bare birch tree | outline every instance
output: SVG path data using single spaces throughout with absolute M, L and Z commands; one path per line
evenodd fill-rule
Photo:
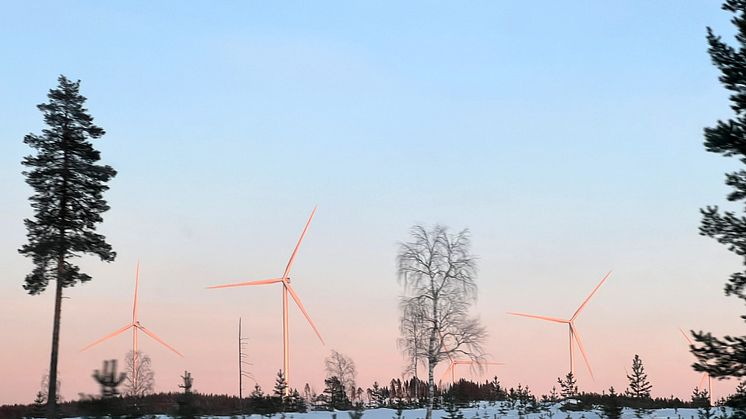
M 427 419 L 431 419 L 435 393 L 434 370 L 438 363 L 452 357 L 466 358 L 475 362 L 479 370 L 484 357 L 482 345 L 487 335 L 478 318 L 470 316 L 469 309 L 476 300 L 477 291 L 475 258 L 471 255 L 469 231 L 464 230 L 455 235 L 449 234 L 447 227 L 436 225 L 430 230 L 416 224 L 411 230 L 411 241 L 401 244 L 397 259 L 398 278 L 406 290 L 400 305 L 402 314 L 400 326 L 402 331 L 400 347 L 410 358 L 425 360 L 428 372 Z M 420 332 L 408 333 L 413 319 L 418 319 Z
M 133 355 L 133 351 L 129 351 L 126 356 L 126 365 L 125 370 L 126 374 L 126 379 L 124 384 L 125 388 L 124 394 L 130 396 L 142 396 L 154 393 L 154 373 L 151 366 L 151 358 L 138 350 Z M 132 364 L 137 357 L 135 364 Z M 136 366 L 136 371 L 132 368 Z
M 349 395 L 349 400 L 354 400 L 356 396 L 356 385 L 357 371 L 353 360 L 349 357 L 332 349 L 330 354 L 325 360 L 325 369 L 327 373 L 327 378 L 337 377 L 345 390 Z

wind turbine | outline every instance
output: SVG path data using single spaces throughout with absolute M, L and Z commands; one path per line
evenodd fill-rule
M 291 255 L 283 273 L 281 277 L 237 283 L 212 286 L 208 287 L 210 289 L 263 285 L 277 283 L 282 283 L 283 287 L 283 291 L 282 295 L 283 301 L 283 369 L 286 383 L 289 383 L 289 341 L 288 318 L 288 295 L 290 295 L 322 343 L 325 344 L 316 326 L 305 309 L 301 301 L 291 285 L 290 272 L 300 246 L 316 211 L 316 206 L 312 212 Z M 289 387 L 286 385 L 285 393 L 289 395 Z
M 446 348 L 447 352 L 446 353 L 449 359 L 449 367 L 444 371 L 439 380 L 439 383 L 447 376 L 450 371 L 451 377 L 451 384 L 453 385 L 455 382 L 455 369 L 456 365 L 504 365 L 503 363 L 489 362 L 480 362 L 472 360 L 460 360 L 454 359 L 447 347 L 445 343 L 445 338 L 442 333 L 440 333 L 441 339 L 441 345 Z
M 592 379 L 595 379 L 589 362 L 579 333 L 577 327 L 574 322 L 592 297 L 611 274 L 610 270 L 596 286 L 577 309 L 570 319 L 566 319 L 512 312 L 507 313 L 511 315 L 527 317 L 553 322 L 567 324 L 569 329 L 569 348 L 570 372 L 574 374 L 574 365 L 573 342 L 574 339 L 583 357 L 586 366 L 590 374 Z
M 708 389 L 710 404 L 712 404 L 712 391 L 711 378 L 707 372 L 703 372 L 702 378 L 700 380 L 698 387 L 701 389 L 706 378 L 708 382 Z M 686 333 L 680 328 L 679 329 L 682 335 L 686 340 L 690 346 L 694 345 L 692 341 Z
M 504 365 L 503 363 L 489 362 L 480 362 L 469 360 L 463 360 L 453 359 L 449 354 L 450 363 L 448 368 L 444 371 L 439 380 L 440 383 L 450 372 L 452 386 L 455 382 L 455 370 L 457 365 L 473 365 L 477 364 L 486 365 Z
M 85 351 L 92 347 L 109 339 L 123 333 L 131 328 L 133 331 L 133 375 L 132 379 L 134 388 L 136 388 L 137 382 L 137 359 L 138 337 L 138 329 L 168 349 L 183 357 L 181 353 L 158 337 L 153 332 L 146 328 L 139 322 L 138 315 L 138 298 L 139 272 L 140 264 L 138 260 L 136 271 L 136 279 L 132 315 L 132 322 L 126 325 L 110 334 L 103 337 L 82 348 L 81 352 Z

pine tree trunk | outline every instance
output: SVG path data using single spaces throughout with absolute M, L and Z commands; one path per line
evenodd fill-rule
M 61 256 L 58 260 L 58 277 L 56 281 L 55 307 L 54 311 L 53 330 L 51 355 L 49 373 L 49 383 L 47 401 L 47 418 L 52 419 L 57 419 L 57 377 L 58 355 L 61 309 L 63 286 L 61 278 L 64 264 L 64 260 Z

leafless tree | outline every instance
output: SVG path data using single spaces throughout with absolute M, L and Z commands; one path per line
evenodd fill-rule
M 477 296 L 475 257 L 471 255 L 469 230 L 464 230 L 454 235 L 449 233 L 447 227 L 436 225 L 430 230 L 416 224 L 411 230 L 411 241 L 401 244 L 397 257 L 398 277 L 406 291 L 401 301 L 401 335 L 400 347 L 406 355 L 416 360 L 423 359 L 426 363 L 428 371 L 428 386 L 426 419 L 431 419 L 435 393 L 434 370 L 438 363 L 449 358 L 466 358 L 475 362 L 479 370 L 484 357 L 482 345 L 487 335 L 478 318 L 470 316 L 469 311 Z M 417 324 L 418 332 L 406 333 L 413 328 L 411 324 L 414 319 L 422 324 Z
M 336 376 L 348 394 L 349 400 L 354 400 L 356 396 L 356 381 L 357 373 L 355 365 L 351 358 L 332 349 L 330 354 L 325 360 L 325 367 L 328 378 Z
M 400 350 L 403 352 L 407 359 L 407 365 L 405 369 L 405 374 L 412 374 L 413 377 L 419 379 L 418 374 L 418 365 L 424 364 L 426 359 L 417 348 L 420 348 L 422 343 L 427 341 L 427 330 L 423 325 L 425 320 L 425 316 L 423 312 L 423 307 L 414 300 L 402 300 L 401 310 L 400 327 L 400 337 L 397 342 Z
M 151 367 L 151 358 L 138 350 L 133 357 L 133 351 L 129 351 L 126 356 L 126 371 L 127 377 L 125 381 L 125 389 L 124 394 L 128 396 L 142 396 L 153 393 L 154 389 L 154 373 Z M 136 360 L 136 371 L 133 371 L 133 364 Z M 132 379 L 136 376 L 136 380 Z

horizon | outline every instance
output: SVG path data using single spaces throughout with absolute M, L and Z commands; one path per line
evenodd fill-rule
M 87 109 L 107 134 L 93 145 L 118 173 L 103 196 L 111 207 L 97 228 L 119 254 L 112 264 L 85 257 L 78 261 L 92 281 L 64 290 L 60 352 L 61 394 L 67 401 L 99 390 L 90 374 L 105 358 L 122 360 L 132 344 L 129 332 L 80 353 L 81 347 L 123 326 L 131 316 L 136 263 L 140 262 L 139 315 L 142 323 L 185 356 L 181 358 L 142 335 L 139 348 L 152 359 L 156 391 L 174 390 L 184 369 L 191 371 L 198 392 L 237 394 L 236 327 L 241 316 L 253 375 L 266 392 L 282 366 L 281 285 L 206 291 L 212 285 L 279 277 L 313 207 L 319 205 L 293 266 L 292 284 L 327 344 L 323 346 L 296 306 L 289 309 L 291 387 L 323 389 L 324 359 L 333 348 L 355 360 L 361 388 L 402 376 L 407 361 L 397 349 L 400 285 L 396 277 L 395 255 L 413 225 L 447 225 L 453 233 L 468 227 L 478 266 L 478 299 L 473 309 L 489 332 L 485 347 L 492 363 L 481 377 L 459 367 L 456 376 L 483 382 L 496 375 L 504 386 L 529 385 L 535 394 L 546 394 L 567 371 L 568 354 L 566 326 L 507 315 L 510 311 L 567 319 L 608 270 L 613 272 L 576 320 L 595 378 L 594 383 L 577 352 L 574 365 L 581 391 L 623 390 L 634 354 L 641 355 L 656 397 L 689 398 L 701 375 L 690 368 L 695 359 L 679 330 L 704 330 L 720 336 L 741 331 L 743 304 L 721 292 L 729 274 L 741 268 L 741 260 L 712 239 L 699 236 L 700 209 L 712 204 L 731 209 L 723 176 L 738 163 L 704 151 L 702 129 L 731 115 L 726 93 L 706 51 L 705 26 L 730 41 L 734 32 L 726 14 L 713 4 L 651 4 L 639 1 L 623 4 L 496 4 L 476 1 L 468 8 L 426 2 L 310 5 L 227 2 L 216 8 L 193 2 L 59 5 L 52 2 L 6 5 L 0 24 L 0 51 L 12 64 L 0 68 L 0 131 L 1 243 L 0 322 L 6 339 L 0 363 L 0 404 L 31 403 L 48 368 L 54 292 L 31 297 L 20 286 L 32 263 L 17 252 L 26 240 L 23 219 L 32 215 L 20 161 L 33 151 L 21 141 L 26 133 L 39 133 L 44 126 L 38 108 L 61 73 L 80 82 Z M 713 380 L 714 399 L 733 392 L 736 382 Z

